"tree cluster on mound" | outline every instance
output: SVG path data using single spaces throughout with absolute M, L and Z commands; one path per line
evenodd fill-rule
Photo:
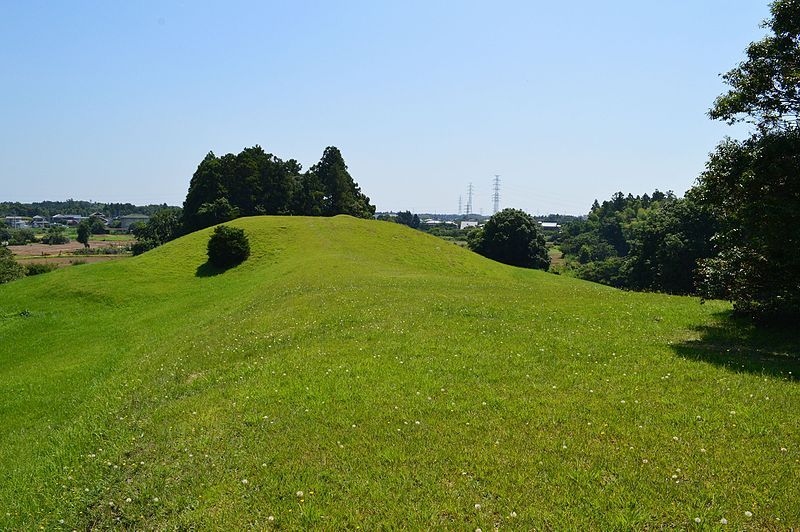
M 202 160 L 191 179 L 183 208 L 165 208 L 152 215 L 146 224 L 138 224 L 131 229 L 138 241 L 132 248 L 133 254 L 139 254 L 187 233 L 231 220 L 241 216 L 264 215 L 289 215 L 330 216 L 346 214 L 362 218 L 371 218 L 375 212 L 375 207 L 350 175 L 340 151 L 335 147 L 326 148 L 320 161 L 305 172 L 295 159 L 285 161 L 265 151 L 257 145 L 235 155 L 231 153 L 218 157 L 212 151 Z
M 293 215 L 328 216 L 346 214 L 367 219 L 375 214 L 375 208 L 350 175 L 340 151 L 335 147 L 327 147 L 319 162 L 303 174 L 300 163 L 293 159 L 285 161 L 264 151 L 260 146 L 245 149 L 237 155 L 229 154 L 219 157 L 210 152 L 201 163 L 192 178 L 183 209 L 183 220 L 187 230 L 192 231 L 226 221 L 239 216 L 264 215 Z

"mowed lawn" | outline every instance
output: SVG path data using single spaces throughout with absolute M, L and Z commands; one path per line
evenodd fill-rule
M 249 233 L 253 252 L 248 262 L 221 274 L 205 266 L 206 229 L 129 260 L 69 268 L 0 286 L 0 529 L 171 528 L 230 529 L 440 528 L 466 530 L 596 528 L 719 527 L 723 518 L 731 529 L 800 527 L 800 391 L 797 337 L 757 332 L 727 319 L 728 304 L 655 294 L 628 293 L 575 279 L 499 265 L 452 244 L 393 223 L 337 218 L 261 217 L 232 221 Z

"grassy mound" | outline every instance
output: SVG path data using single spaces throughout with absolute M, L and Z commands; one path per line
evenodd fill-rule
M 628 293 L 573 279 L 508 267 L 396 224 L 348 218 L 257 217 L 234 221 L 250 236 L 251 256 L 245 263 L 222 273 L 206 264 L 207 229 L 128 260 L 70 268 L 0 286 L 0 528 L 189 528 L 375 528 L 380 524 L 409 528 L 611 528 L 714 525 L 724 518 L 731 526 L 778 528 L 800 524 L 800 397 L 796 339 L 754 335 L 726 319 L 727 304 L 654 294 Z

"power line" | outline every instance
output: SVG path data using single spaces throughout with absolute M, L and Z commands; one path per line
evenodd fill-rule
M 473 185 L 470 181 L 468 188 L 468 198 L 466 206 L 466 214 L 468 215 L 472 214 L 472 210 L 473 202 L 472 204 L 473 190 Z
M 493 203 L 493 214 L 496 214 L 499 210 L 500 188 L 500 175 L 495 175 L 493 186 L 493 197 L 492 195 Z

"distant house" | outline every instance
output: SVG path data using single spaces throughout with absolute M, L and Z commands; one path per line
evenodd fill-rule
M 561 226 L 556 222 L 552 222 L 542 221 L 544 222 L 539 222 L 540 225 L 543 230 L 549 232 L 556 232 L 560 230 Z
M 149 216 L 136 213 L 125 215 L 117 218 L 120 224 L 120 228 L 127 230 L 130 229 L 131 225 L 135 223 L 145 223 L 149 221 Z
M 9 227 L 17 229 L 22 228 L 28 228 L 28 219 L 24 217 L 18 216 L 6 216 L 4 220 Z
M 62 214 L 56 214 L 51 219 L 52 223 L 57 224 L 68 226 L 74 226 L 79 225 L 83 218 L 81 215 L 73 214 L 64 215 Z
M 46 228 L 50 226 L 50 223 L 45 217 L 38 215 L 33 216 L 31 223 L 32 227 L 37 228 Z
M 109 221 L 109 220 L 103 213 L 99 212 L 96 212 L 89 215 L 89 218 L 96 218 L 103 222 L 103 224 L 108 225 Z
M 461 229 L 463 229 L 471 227 L 478 227 L 478 222 L 476 221 L 461 221 L 459 227 Z

